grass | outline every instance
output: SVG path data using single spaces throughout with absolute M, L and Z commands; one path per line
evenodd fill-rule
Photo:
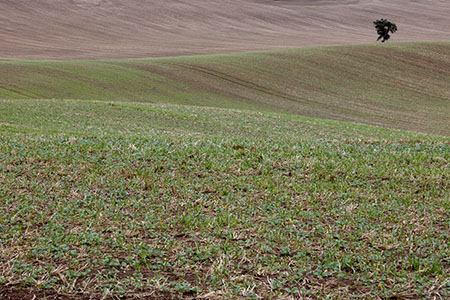
M 84 100 L 5 100 L 0 101 L 0 297 L 26 287 L 43 298 L 54 293 L 75 298 L 129 297 L 235 299 L 285 299 L 302 297 L 306 299 L 414 299 L 450 297 L 450 215 L 450 139 L 446 137 L 279 113 L 250 110 L 123 102 L 107 102 Z
M 73 99 L 165 103 L 265 111 L 287 112 L 292 114 L 373 125 L 449 136 L 450 92 L 448 85 L 450 78 L 450 42 L 393 43 L 388 45 L 377 44 L 350 46 L 339 46 L 245 53 L 185 57 L 129 60 L 83 61 L 28 61 L 6 60 L 0 61 L 0 98 Z

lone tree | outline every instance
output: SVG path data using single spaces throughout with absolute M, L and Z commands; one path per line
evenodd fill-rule
M 385 19 L 380 19 L 373 22 L 373 23 L 377 32 L 379 36 L 377 40 L 377 41 L 381 39 L 381 42 L 384 42 L 390 39 L 390 33 L 394 33 L 397 31 L 397 27 L 395 23 L 391 23 L 391 22 Z

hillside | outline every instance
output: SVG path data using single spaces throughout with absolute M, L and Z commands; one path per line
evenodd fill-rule
M 33 0 L 1 0 L 0 5 L 0 58 L 55 59 L 115 58 L 146 57 L 255 50 L 322 45 L 373 42 L 376 37 L 372 24 L 373 19 L 385 17 L 391 19 L 399 25 L 400 31 L 393 37 L 395 41 L 450 40 L 450 1 L 411 0 L 335 0 L 207 0 L 176 1 L 172 0 Z
M 323 47 L 247 53 L 149 59 L 88 61 L 0 61 L 0 98 L 74 99 L 168 103 L 283 112 L 319 118 L 354 122 L 450 136 L 450 42 L 423 42 L 418 43 L 402 43 Z

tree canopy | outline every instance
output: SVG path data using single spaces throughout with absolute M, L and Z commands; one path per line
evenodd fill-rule
M 377 41 L 381 40 L 381 42 L 384 42 L 390 39 L 391 36 L 390 33 L 395 33 L 398 29 L 396 24 L 391 22 L 386 19 L 378 19 L 380 20 L 375 20 L 373 23 L 377 32 L 379 36 L 377 40 Z

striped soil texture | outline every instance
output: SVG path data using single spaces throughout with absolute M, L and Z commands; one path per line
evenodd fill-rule
M 1 0 L 0 5 L 0 58 L 52 59 L 120 58 L 165 56 L 208 53 L 214 53 L 337 44 L 362 43 L 375 41 L 377 35 L 371 22 L 378 18 L 388 18 L 398 24 L 399 30 L 392 39 L 396 41 L 438 40 L 450 40 L 450 1 L 411 0 L 336 0 L 282 0 L 192 0 L 186 1 L 164 0 L 35 0 Z

